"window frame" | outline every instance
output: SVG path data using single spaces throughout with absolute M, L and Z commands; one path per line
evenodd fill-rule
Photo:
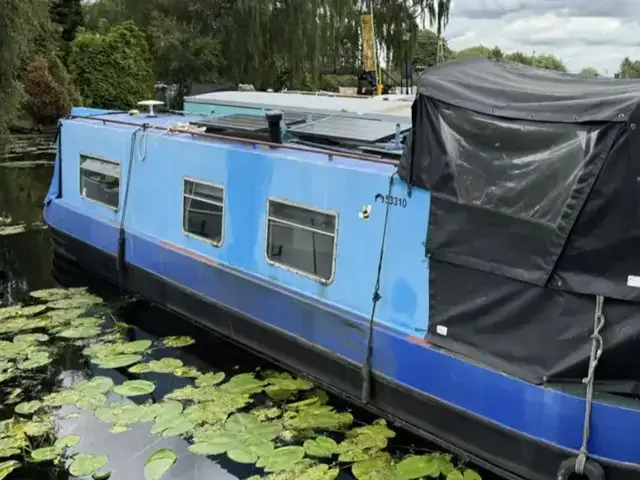
M 122 182 L 122 164 L 118 161 L 95 155 L 83 153 L 79 153 L 79 171 L 78 169 L 79 176 L 79 192 L 82 199 L 92 202 L 115 212 L 120 211 L 120 190 Z M 83 168 L 83 160 L 94 160 L 118 166 L 118 204 L 116 207 L 87 196 L 83 192 L 83 170 L 99 173 L 89 169 Z
M 326 286 L 332 284 L 336 276 L 338 239 L 339 227 L 339 212 L 337 211 L 324 209 L 296 202 L 280 197 L 268 197 L 266 202 L 265 233 L 265 244 L 264 253 L 266 261 L 271 266 L 281 268 L 295 274 L 322 284 Z M 269 247 L 269 227 L 271 218 L 270 213 L 270 208 L 271 202 L 283 204 L 327 215 L 333 216 L 335 220 L 335 225 L 333 233 L 328 232 L 301 225 L 288 221 L 275 218 L 275 222 L 304 230 L 313 232 L 328 236 L 333 236 L 333 251 L 331 265 L 331 276 L 327 279 L 298 269 L 287 264 L 270 259 L 268 251 Z
M 211 181 L 185 176 L 182 177 L 181 214 L 181 227 L 182 231 L 185 236 L 197 239 L 213 246 L 219 248 L 223 245 L 225 236 L 226 210 L 226 191 L 225 186 Z M 186 198 L 195 199 L 212 205 L 221 206 L 222 208 L 221 218 L 222 216 L 220 240 L 216 242 L 208 238 L 185 230 L 185 218 L 186 210 L 184 202 Z M 222 191 L 222 200 L 221 205 L 209 199 L 208 199 L 194 195 L 187 194 L 185 190 L 186 182 L 192 182 L 196 184 L 201 184 L 217 188 Z

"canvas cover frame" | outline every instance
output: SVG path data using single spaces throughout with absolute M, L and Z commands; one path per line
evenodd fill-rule
M 431 190 L 426 251 L 430 261 L 430 342 L 486 365 L 535 383 L 579 381 L 587 372 L 596 295 L 605 295 L 604 310 L 607 321 L 603 334 L 605 351 L 598 368 L 598 388 L 621 393 L 640 393 L 640 357 L 635 354 L 640 345 L 640 290 L 628 284 L 629 276 L 640 275 L 640 149 L 639 82 L 585 78 L 480 58 L 452 61 L 423 73 L 412 109 L 412 126 L 398 170 L 400 177 L 412 186 Z

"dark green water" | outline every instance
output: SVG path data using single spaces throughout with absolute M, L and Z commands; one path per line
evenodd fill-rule
M 57 286 L 51 274 L 51 245 L 48 231 L 42 225 L 42 207 L 52 173 L 53 151 L 48 138 L 20 137 L 9 156 L 0 160 L 0 307 L 30 301 L 28 292 Z M 78 417 L 57 422 L 55 435 L 59 438 L 69 434 L 78 434 L 82 439 L 82 452 L 109 455 L 108 466 L 114 480 L 142 480 L 146 459 L 159 448 L 169 448 L 177 454 L 177 462 L 161 477 L 168 480 L 233 479 L 266 474 L 254 465 L 235 463 L 223 455 L 207 456 L 191 453 L 187 448 L 190 442 L 180 437 L 165 438 L 149 433 L 150 424 L 136 424 L 127 432 L 116 434 L 108 432 L 106 426 L 91 413 L 80 412 Z M 126 332 L 129 341 L 144 339 L 154 340 L 169 335 L 189 335 L 197 341 L 193 346 L 171 350 L 170 356 L 203 372 L 222 371 L 229 377 L 240 373 L 261 371 L 275 367 L 239 348 L 174 316 L 153 307 L 141 300 L 126 298 L 114 291 L 97 292 L 111 304 L 111 318 L 134 326 Z M 100 375 L 110 377 L 116 385 L 135 378 L 145 378 L 156 385 L 150 399 L 157 403 L 166 394 L 194 382 L 190 379 L 172 375 L 150 373 L 141 375 L 130 374 L 126 369 L 104 370 L 92 363 L 79 349 L 68 346 L 34 382 L 20 394 L 20 401 L 38 399 L 56 389 L 73 384 L 79 379 Z M 55 466 L 50 462 L 32 463 L 21 460 L 23 465 L 6 477 L 13 480 L 67 479 L 72 477 L 64 467 Z M 397 459 L 412 453 L 430 452 L 433 447 L 396 428 L 396 437 L 390 440 L 387 450 Z M 341 412 L 351 411 L 355 418 L 354 427 L 369 424 L 376 419 L 365 412 L 353 409 L 331 396 L 329 403 Z M 0 381 L 0 421 L 12 417 L 15 405 L 5 403 L 16 387 Z M 340 478 L 352 478 L 349 464 L 336 464 Z M 151 351 L 148 359 L 167 357 L 166 351 L 159 353 Z M 328 476 L 318 476 L 311 480 L 330 480 Z M 278 477 L 283 480 L 296 479 L 295 475 Z

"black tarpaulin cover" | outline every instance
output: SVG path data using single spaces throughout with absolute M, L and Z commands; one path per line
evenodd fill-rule
M 412 127 L 399 168 L 399 176 L 413 186 L 431 190 L 426 254 L 430 257 L 430 322 L 428 338 L 433 343 L 531 382 L 576 381 L 586 376 L 596 295 L 605 295 L 604 310 L 607 322 L 603 334 L 605 350 L 597 372 L 599 387 L 611 391 L 640 391 L 640 303 L 640 265 L 640 145 L 638 133 L 640 82 L 590 79 L 480 58 L 447 62 L 424 73 L 412 111 Z

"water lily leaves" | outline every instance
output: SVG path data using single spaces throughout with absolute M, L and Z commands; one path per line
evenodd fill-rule
M 324 436 L 320 436 L 314 439 L 309 439 L 305 441 L 303 447 L 306 453 L 311 456 L 318 457 L 323 457 L 327 458 L 330 457 L 337 452 L 338 445 L 334 440 L 328 437 Z
M 98 408 L 95 412 L 95 417 L 106 423 L 113 424 L 127 425 L 140 422 L 147 412 L 146 411 L 145 407 L 134 403 L 124 402 L 113 402 L 108 407 Z
M 115 369 L 125 367 L 133 364 L 138 362 L 142 359 L 142 355 L 132 354 L 125 354 L 121 355 L 117 355 L 104 357 L 100 357 L 92 359 L 91 362 L 96 364 L 102 368 L 107 369 Z
M 111 475 L 111 471 L 108 471 L 104 472 L 97 472 L 92 475 L 93 480 L 105 480 L 109 479 Z
M 63 288 L 52 288 L 50 289 L 44 289 L 31 292 L 30 293 L 31 296 L 42 300 L 47 300 L 51 301 L 60 299 L 69 296 L 70 294 L 68 290 Z
M 446 477 L 447 480 L 464 480 L 464 478 L 463 473 L 458 470 L 452 470 Z
M 395 477 L 394 472 L 391 466 L 391 456 L 385 452 L 381 452 L 370 458 L 354 463 L 351 468 L 353 476 L 358 480 L 375 480 L 381 477 Z
M 100 334 L 102 330 L 98 327 L 89 325 L 82 325 L 84 326 L 71 327 L 67 329 L 63 330 L 57 334 L 57 336 L 72 339 L 82 339 L 94 337 Z
M 440 476 L 440 471 L 437 463 L 431 455 L 411 455 L 399 462 L 396 466 L 396 470 L 400 478 L 404 480 L 412 480 L 427 476 L 436 478 Z
M 285 372 L 268 371 L 264 373 L 265 381 L 270 384 L 265 390 L 270 397 L 278 399 L 284 399 L 302 390 L 308 390 L 314 387 L 313 383 L 306 379 L 300 377 L 296 378 Z
M 182 366 L 184 367 L 179 367 L 173 370 L 172 374 L 180 377 L 191 378 L 195 378 L 200 377 L 201 373 L 196 367 L 188 366 Z
M 48 423 L 40 421 L 30 421 L 25 424 L 23 428 L 24 432 L 28 435 L 34 437 L 40 437 L 45 435 L 51 431 L 52 425 Z
M 244 464 L 251 464 L 255 463 L 258 459 L 258 454 L 250 447 L 240 447 L 227 451 L 227 456 L 233 461 Z
M 51 301 L 47 305 L 48 307 L 56 309 L 65 309 L 84 308 L 88 308 L 92 306 L 97 304 L 102 303 L 102 299 L 98 297 L 90 295 L 80 296 L 67 298 Z
M 175 370 L 183 367 L 183 362 L 178 359 L 167 357 L 159 360 L 155 360 L 145 363 L 141 363 L 133 366 L 128 369 L 129 372 L 138 374 L 145 373 L 173 373 Z
M 53 360 L 47 351 L 31 351 L 27 359 L 18 363 L 16 366 L 21 370 L 29 370 L 38 368 L 46 365 L 52 362 Z
M 296 476 L 296 480 L 335 480 L 338 476 L 341 471 L 337 468 L 331 468 L 325 464 L 318 464 L 312 466 L 304 471 L 300 474 Z
M 13 343 L 19 343 L 26 346 L 38 343 L 39 342 L 45 342 L 49 340 L 49 336 L 45 334 L 39 333 L 34 333 L 30 334 L 24 334 L 16 335 L 13 339 Z
M 209 372 L 198 377 L 195 382 L 196 386 L 200 387 L 211 386 L 217 385 L 225 379 L 225 372 Z
M 0 449 L 0 458 L 8 458 L 17 455 L 21 454 L 21 450 L 14 448 L 9 448 L 5 449 Z
M 101 393 L 107 393 L 114 385 L 114 381 L 109 377 L 101 376 L 97 376 L 87 380 L 83 380 L 79 382 L 74 385 L 74 389 L 80 391 L 93 390 L 97 391 Z
M 0 308 L 0 320 L 21 316 L 23 308 L 25 308 L 20 305 L 16 305 L 10 306 Z
M 79 435 L 74 434 L 70 434 L 57 440 L 53 445 L 61 449 L 72 448 L 78 445 L 81 439 Z
M 35 412 L 42 407 L 42 402 L 37 400 L 33 400 L 35 401 L 23 402 L 19 404 L 15 407 L 15 412 L 21 415 L 29 415 Z
M 171 449 L 163 448 L 152 454 L 147 460 L 144 469 L 144 476 L 145 480 L 159 480 L 166 471 L 173 466 L 177 459 L 177 455 Z
M 69 468 L 69 473 L 77 477 L 85 477 L 93 474 L 104 467 L 108 461 L 108 455 L 78 454 L 74 459 Z
M 34 462 L 38 462 L 51 461 L 55 460 L 61 456 L 63 452 L 60 448 L 54 446 L 52 447 L 46 447 L 37 449 L 31 452 L 31 456 Z
M 130 427 L 123 425 L 115 424 L 117 425 L 113 425 L 108 428 L 108 432 L 113 434 L 117 434 L 126 432 L 130 430 Z
M 162 433 L 163 438 L 164 437 L 180 436 L 192 430 L 197 425 L 184 415 L 179 414 L 175 415 L 162 417 L 158 417 L 152 427 L 151 432 L 153 434 Z
M 134 396 L 147 395 L 155 390 L 155 385 L 151 382 L 144 380 L 129 380 L 131 381 L 126 381 L 122 384 L 114 387 L 113 391 L 118 394 L 123 396 L 130 397 Z
M 221 385 L 220 389 L 228 393 L 243 394 L 251 395 L 263 391 L 266 382 L 255 378 L 253 373 L 243 373 L 245 374 L 240 374 L 233 377 L 227 382 Z
M 340 429 L 349 425 L 353 422 L 353 416 L 347 412 L 337 412 L 331 407 L 327 405 L 319 405 L 315 404 L 295 411 L 288 411 L 285 420 L 285 426 L 294 430 L 315 429 Z
M 195 340 L 190 337 L 186 336 L 168 336 L 161 339 L 162 344 L 167 347 L 174 348 L 180 348 L 189 346 L 195 343 Z
M 463 473 L 463 480 L 482 480 L 482 477 L 475 471 L 471 469 L 465 469 Z
M 20 467 L 21 464 L 17 461 L 13 460 L 8 460 L 10 461 L 5 461 L 0 463 L 0 480 L 2 480 L 5 478 L 15 470 Z
M 269 455 L 261 456 L 256 464 L 256 466 L 264 468 L 266 472 L 276 472 L 288 470 L 304 457 L 305 451 L 303 447 L 295 446 L 286 446 L 275 449 Z
M 46 305 L 31 305 L 33 306 L 28 306 L 20 308 L 20 316 L 29 317 L 36 315 L 44 311 L 48 308 Z

